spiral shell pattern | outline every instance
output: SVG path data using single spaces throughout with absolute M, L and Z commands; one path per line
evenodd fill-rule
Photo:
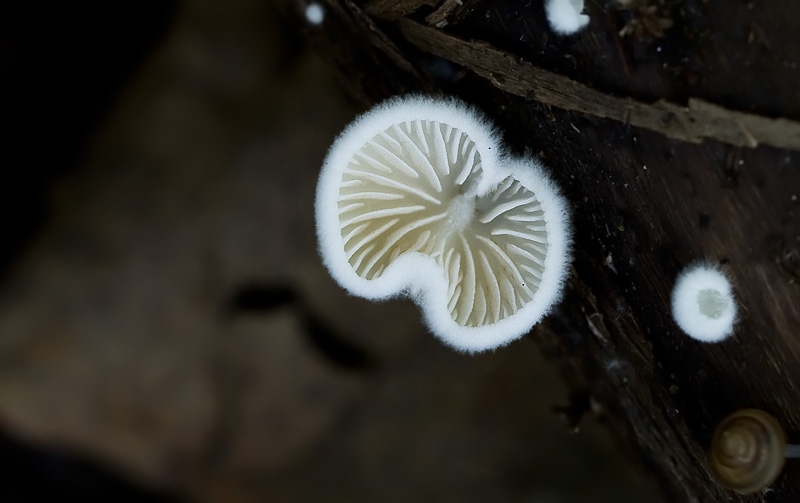
M 754 409 L 744 409 L 735 412 L 722 421 L 715 431 L 709 455 L 709 464 L 720 482 L 727 487 L 743 494 L 749 494 L 764 489 L 773 483 L 782 470 L 785 463 L 787 438 L 781 426 L 774 417 L 762 411 Z

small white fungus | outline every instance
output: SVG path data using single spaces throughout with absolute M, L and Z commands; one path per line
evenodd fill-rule
M 319 25 L 323 22 L 325 13 L 323 7 L 318 3 L 311 3 L 306 7 L 305 11 L 305 15 L 308 22 L 314 25 Z
M 498 347 L 527 333 L 558 301 L 569 263 L 570 234 L 566 206 L 556 188 L 536 160 L 508 158 L 492 126 L 475 111 L 458 101 L 415 97 L 388 101 L 363 115 L 346 128 L 328 152 L 319 179 L 315 208 L 321 257 L 333 277 L 352 294 L 371 299 L 383 299 L 400 295 L 409 296 L 420 306 L 430 330 L 449 346 L 471 352 Z
M 584 6 L 584 0 L 546 0 L 545 8 L 547 20 L 554 32 L 563 35 L 570 35 L 575 33 L 585 27 L 589 21 L 589 16 L 582 13 Z
M 737 308 L 729 281 L 719 269 L 705 263 L 687 268 L 679 275 L 672 293 L 672 311 L 675 321 L 685 333 L 698 340 L 705 342 L 717 342 L 726 338 L 732 334 L 737 314 Z

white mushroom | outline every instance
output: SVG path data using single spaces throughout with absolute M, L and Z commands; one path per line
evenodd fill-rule
M 679 275 L 672 293 L 672 311 L 674 319 L 681 329 L 691 337 L 704 342 L 716 342 L 724 339 L 732 334 L 737 314 L 737 308 L 730 283 L 724 274 L 716 267 L 706 264 L 697 264 L 686 269 Z
M 325 13 L 324 8 L 320 4 L 316 2 L 312 2 L 306 7 L 305 12 L 305 16 L 308 22 L 313 25 L 319 25 L 323 22 L 325 17 Z
M 589 21 L 589 16 L 582 13 L 584 6 L 584 0 L 546 0 L 545 6 L 546 16 L 549 23 L 553 31 L 561 35 L 570 35 L 576 33 L 587 25 Z
M 408 294 L 421 307 L 430 330 L 450 346 L 467 351 L 479 351 L 503 345 L 529 331 L 559 299 L 569 262 L 569 233 L 565 205 L 558 191 L 534 159 L 507 159 L 492 127 L 477 112 L 456 101 L 412 98 L 391 100 L 361 116 L 338 137 L 325 160 L 317 188 L 316 215 L 321 255 L 332 276 L 350 293 L 373 300 Z

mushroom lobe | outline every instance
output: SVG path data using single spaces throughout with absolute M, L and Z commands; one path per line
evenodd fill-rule
M 343 173 L 338 198 L 339 223 L 348 263 L 361 279 L 377 279 L 399 256 L 418 252 L 432 257 L 443 272 L 447 285 L 447 307 L 453 320 L 462 327 L 478 327 L 495 323 L 513 315 L 532 300 L 541 282 L 548 245 L 544 210 L 535 193 L 510 176 L 483 194 L 477 190 L 483 173 L 480 153 L 474 142 L 463 131 L 439 121 L 419 119 L 392 125 L 369 140 L 353 155 Z

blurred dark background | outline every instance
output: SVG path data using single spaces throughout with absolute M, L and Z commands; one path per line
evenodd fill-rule
M 312 208 L 316 175 L 328 145 L 360 109 L 346 98 L 329 66 L 305 49 L 302 40 L 314 26 L 302 22 L 303 3 L 279 13 L 270 2 L 200 0 L 71 3 L 6 1 L 0 7 L 0 61 L 2 136 L 0 299 L 0 502 L 26 502 L 65 497 L 81 501 L 204 502 L 297 501 L 645 501 L 654 494 L 621 458 L 600 426 L 588 418 L 575 433 L 552 408 L 570 402 L 566 391 L 529 338 L 490 353 L 467 357 L 444 347 L 425 331 L 416 308 L 407 300 L 376 304 L 348 297 L 326 274 L 316 254 Z
M 4 236 L 0 262 L 3 271 L 9 267 L 26 242 L 41 229 L 46 217 L 46 193 L 53 181 L 75 169 L 85 160 L 94 133 L 108 118 L 109 110 L 146 59 L 163 40 L 175 19 L 178 9 L 178 1 L 158 1 L 67 4 L 60 2 L 32 2 L 11 1 L 0 4 L 0 79 L 3 85 L 4 151 L 4 182 L 0 187 L 0 199 Z

